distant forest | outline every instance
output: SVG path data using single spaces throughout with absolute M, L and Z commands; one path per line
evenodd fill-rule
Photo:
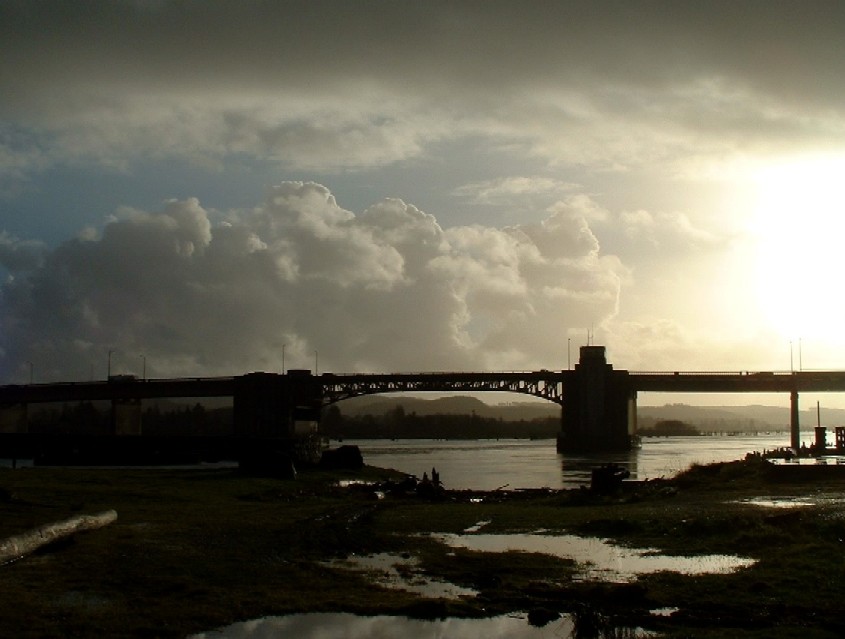
M 154 404 L 143 409 L 141 419 L 142 433 L 150 435 L 227 435 L 233 432 L 233 411 L 231 407 L 208 408 L 199 403 L 193 405 L 169 403 Z M 29 431 L 33 433 L 66 433 L 100 435 L 109 434 L 112 429 L 112 419 L 110 405 L 106 402 L 84 402 L 44 406 L 29 415 Z
M 554 438 L 560 430 L 560 417 L 540 417 L 527 420 L 505 420 L 500 417 L 488 417 L 476 414 L 449 414 L 445 413 L 423 414 L 408 411 L 400 404 L 382 414 L 343 415 L 336 405 L 331 406 L 323 412 L 320 430 L 323 435 L 334 439 L 351 438 L 355 439 L 378 438 L 409 439 L 431 438 L 436 439 L 533 438 L 538 439 Z
M 480 415 L 473 412 L 466 414 L 435 413 L 421 414 L 406 411 L 401 404 L 383 412 L 343 415 L 336 404 L 325 409 L 319 429 L 324 436 L 335 439 L 348 438 L 425 438 L 448 439 L 511 438 L 554 438 L 560 429 L 560 417 L 537 417 L 529 419 L 507 419 Z M 233 432 L 233 407 L 208 408 L 199 403 L 191 405 L 167 402 L 146 407 L 142 411 L 142 433 L 150 435 L 227 435 Z M 107 434 L 111 432 L 111 411 L 108 403 L 80 402 L 40 408 L 29 416 L 29 430 L 34 433 L 43 432 L 89 434 Z
M 555 438 L 560 430 L 560 406 L 549 402 L 515 402 L 504 404 L 487 404 L 475 397 L 451 396 L 432 399 L 395 396 L 369 396 L 345 400 L 324 410 L 320 431 L 330 438 Z M 701 407 L 678 404 L 661 406 L 641 406 L 638 412 L 638 431 L 645 436 L 767 432 L 789 429 L 789 408 L 755 406 Z M 233 410 L 231 404 L 160 400 L 143 403 L 142 432 L 152 435 L 226 435 L 233 433 Z M 32 409 L 28 416 L 30 432 L 64 432 L 103 434 L 111 432 L 111 408 L 107 401 L 41 405 Z M 823 410 L 824 423 L 829 426 L 845 423 L 845 411 L 834 409 Z M 816 424 L 816 409 L 802 411 L 801 422 L 805 430 Z

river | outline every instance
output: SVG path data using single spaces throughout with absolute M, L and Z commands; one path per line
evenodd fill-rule
M 696 463 L 703 464 L 741 459 L 749 452 L 782 447 L 789 444 L 789 433 L 777 433 L 768 435 L 677 437 L 643 438 L 641 448 L 625 453 L 610 453 L 590 455 L 561 454 L 556 451 L 555 440 L 424 440 L 346 440 L 341 443 L 359 445 L 366 464 L 395 469 L 419 477 L 436 467 L 445 488 L 479 490 L 541 488 L 571 488 L 589 483 L 592 468 L 612 461 L 629 469 L 631 479 L 645 480 L 672 476 Z M 331 442 L 336 447 L 341 442 Z
M 436 467 L 444 487 L 452 489 L 494 490 L 500 488 L 510 490 L 532 488 L 569 488 L 589 484 L 592 468 L 611 461 L 629 469 L 631 479 L 652 479 L 672 476 L 696 463 L 700 464 L 741 459 L 749 452 L 786 446 L 789 441 L 789 433 L 777 433 L 770 435 L 675 437 L 643 438 L 641 448 L 625 453 L 608 453 L 591 455 L 557 454 L 554 439 L 448 440 L 413 439 L 387 440 L 348 440 L 331 442 L 332 447 L 347 443 L 359 446 L 367 464 L 401 471 L 419 477 Z M 11 467 L 12 460 L 0 459 L 0 467 Z M 20 460 L 18 466 L 31 466 L 32 460 Z

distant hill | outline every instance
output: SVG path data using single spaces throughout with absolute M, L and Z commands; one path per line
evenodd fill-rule
M 397 396 L 366 396 L 345 400 L 337 405 L 343 414 L 355 417 L 366 415 L 382 416 L 399 406 L 408 414 L 415 413 L 421 416 L 444 414 L 476 415 L 509 421 L 530 420 L 546 418 L 557 418 L 561 415 L 559 406 L 550 402 L 514 402 L 506 404 L 488 404 L 476 397 L 464 396 L 452 396 L 433 399 Z M 763 405 L 733 406 L 696 406 L 684 404 L 667 404 L 663 406 L 638 406 L 638 422 L 641 428 L 648 428 L 661 421 L 674 420 L 682 421 L 691 425 L 701 432 L 759 432 L 788 430 L 790 422 L 789 408 Z M 845 425 L 845 409 L 826 409 L 821 410 L 822 425 L 830 427 Z M 817 422 L 816 408 L 809 408 L 799 412 L 802 430 L 810 430 Z
M 778 407 L 757 405 L 739 406 L 704 407 L 681 404 L 668 404 L 660 407 L 648 406 L 639 406 L 638 411 L 638 422 L 641 427 L 648 427 L 659 421 L 668 420 L 681 420 L 694 426 L 701 432 L 752 432 L 788 430 L 790 426 L 790 409 L 786 407 Z M 845 409 L 822 409 L 821 414 L 822 425 L 830 427 L 845 425 Z M 799 419 L 803 430 L 809 430 L 817 424 L 817 414 L 815 409 L 800 410 Z
M 509 421 L 529 420 L 560 416 L 560 406 L 550 402 L 517 402 L 505 404 L 488 404 L 475 397 L 463 396 L 454 396 L 432 399 L 413 397 L 385 396 L 365 396 L 342 401 L 337 404 L 342 414 L 356 417 L 369 414 L 376 416 L 384 415 L 400 405 L 407 414 L 415 413 L 421 416 L 448 414 L 475 415 Z

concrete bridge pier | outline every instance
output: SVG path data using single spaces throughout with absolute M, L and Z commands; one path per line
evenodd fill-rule
M 252 373 L 236 378 L 233 401 L 234 411 L 234 430 L 236 435 L 248 438 L 288 438 L 317 428 L 322 405 L 322 386 L 319 379 L 308 370 L 293 369 L 285 375 L 260 372 Z
M 24 433 L 28 432 L 28 407 L 26 403 L 0 404 L 0 433 Z
M 583 346 L 580 350 L 580 358 L 573 371 L 567 371 L 563 384 L 562 411 L 562 427 L 557 443 L 558 452 L 602 452 L 631 450 L 632 438 L 636 431 L 636 392 L 631 386 L 628 372 L 624 370 L 615 370 L 606 362 L 605 348 L 601 346 Z
M 797 390 L 793 389 L 790 394 L 790 444 L 791 448 L 798 450 L 800 446 L 800 433 L 799 410 L 799 395 Z
M 140 436 L 142 433 L 142 410 L 141 399 L 116 399 L 112 401 L 112 420 L 113 434 L 118 435 L 125 435 Z

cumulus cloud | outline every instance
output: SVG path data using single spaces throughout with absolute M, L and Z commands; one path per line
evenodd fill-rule
M 684 213 L 676 212 L 668 213 L 664 212 L 652 213 L 646 210 L 640 209 L 633 211 L 623 211 L 620 216 L 625 234 L 629 239 L 635 242 L 644 242 L 654 247 L 665 251 L 684 252 L 693 247 L 702 247 L 711 246 L 725 241 L 726 237 L 720 237 L 703 229 L 696 227 Z
M 586 218 L 570 207 L 555 211 L 541 224 L 500 229 L 480 226 L 442 229 L 434 217 L 399 199 L 384 199 L 358 214 L 341 207 L 327 188 L 312 182 L 286 182 L 269 189 L 263 202 L 248 211 L 230 211 L 225 222 L 215 224 L 197 199 L 167 201 L 158 211 L 122 210 L 97 234 L 87 233 L 44 253 L 43 260 L 19 260 L 19 275 L 2 288 L 2 363 L 7 377 L 32 360 L 42 379 L 87 379 L 93 365 L 100 372 L 111 349 L 114 370 L 138 370 L 143 355 L 152 376 L 232 374 L 259 369 L 279 371 L 284 344 L 287 367 L 309 367 L 318 354 L 322 370 L 393 370 L 561 367 L 566 358 L 566 331 L 611 317 L 616 308 L 623 266 L 611 256 L 603 256 Z M 15 242 L 2 235 L 0 256 L 6 255 Z

